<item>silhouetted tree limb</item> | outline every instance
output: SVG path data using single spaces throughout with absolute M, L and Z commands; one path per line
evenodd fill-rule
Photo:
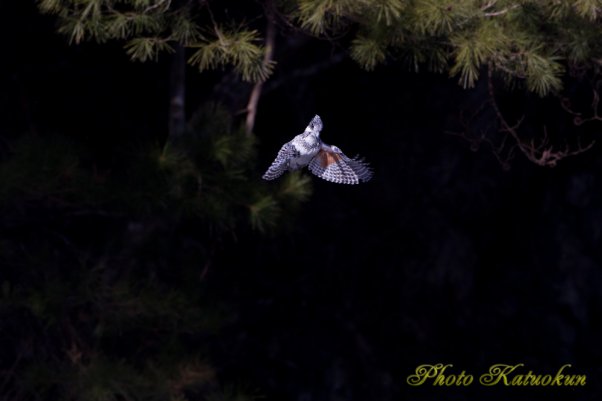
M 253 130 L 255 122 L 259 100 L 261 95 L 264 83 L 263 79 L 255 83 L 255 84 L 251 93 L 247 107 L 247 113 L 245 125 L 245 129 L 248 136 L 251 134 Z M 270 11 L 267 11 L 266 16 L 267 21 L 265 37 L 265 42 L 264 65 L 267 69 L 273 62 L 273 56 L 275 43 L 276 29 L 274 19 Z M 268 4 L 266 9 L 270 9 L 270 4 Z
M 542 138 L 538 141 L 533 140 L 527 141 L 521 138 L 517 131 L 525 117 L 520 118 L 516 124 L 510 125 L 503 115 L 497 103 L 495 97 L 492 73 L 492 69 L 488 68 L 488 89 L 490 102 L 501 126 L 501 131 L 511 136 L 518 148 L 528 160 L 538 165 L 548 167 L 552 167 L 556 166 L 557 162 L 571 156 L 580 154 L 592 148 L 596 141 L 593 141 L 583 147 L 579 140 L 576 148 L 572 148 L 568 145 L 561 149 L 557 148 L 550 144 L 546 126 L 543 130 L 544 133 Z

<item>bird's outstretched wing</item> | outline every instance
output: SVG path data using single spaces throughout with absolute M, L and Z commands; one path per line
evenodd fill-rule
M 324 144 L 319 152 L 311 161 L 308 167 L 312 173 L 321 178 L 334 183 L 349 184 L 357 184 L 361 182 L 365 182 L 370 180 L 372 176 L 372 172 L 368 164 L 361 159 L 355 158 L 352 159 L 348 157 L 338 148 L 334 146 L 329 146 Z
M 263 179 L 268 180 L 272 180 L 277 178 L 289 169 L 289 162 L 292 157 L 295 157 L 297 152 L 291 142 L 288 142 L 281 147 L 275 160 L 262 177 Z

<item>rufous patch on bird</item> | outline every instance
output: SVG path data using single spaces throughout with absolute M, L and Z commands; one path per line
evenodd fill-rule
M 335 153 L 331 152 L 324 151 L 320 151 L 319 158 L 320 156 L 320 163 L 323 168 L 326 168 L 332 164 L 337 162 L 341 160 L 341 156 Z

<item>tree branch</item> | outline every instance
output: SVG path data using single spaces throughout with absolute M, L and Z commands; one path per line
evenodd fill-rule
M 562 149 L 555 149 L 550 145 L 546 127 L 544 127 L 544 135 L 542 140 L 537 145 L 534 140 L 526 142 L 519 137 L 517 130 L 525 117 L 521 118 L 514 126 L 511 126 L 504 117 L 495 99 L 493 83 L 492 70 L 491 65 L 488 69 L 488 86 L 490 101 L 499 121 L 502 126 L 502 131 L 510 135 L 514 140 L 519 150 L 532 162 L 540 166 L 551 167 L 556 166 L 557 162 L 568 157 L 583 153 L 592 148 L 595 143 L 594 140 L 583 148 L 579 140 L 576 148 L 572 149 L 567 145 Z
M 494 6 L 496 4 L 497 0 L 492 0 L 488 2 L 488 3 L 481 7 L 481 11 L 484 11 L 483 15 L 486 17 L 490 17 L 499 16 L 505 14 L 510 11 L 520 7 L 520 4 L 516 4 L 510 7 L 497 11 L 484 12 Z
M 159 1 L 152 5 L 151 5 L 145 9 L 144 9 L 143 13 L 147 13 L 162 6 L 164 6 L 164 10 L 166 10 L 170 7 L 171 3 L 171 0 L 159 0 Z
M 249 135 L 253 132 L 257 111 L 259 101 L 263 87 L 264 81 L 259 81 L 254 86 L 249 99 L 246 110 L 247 112 L 245 128 L 246 126 L 246 134 Z M 272 63 L 276 32 L 274 20 L 270 11 L 266 12 L 267 21 L 265 45 L 264 64 L 266 66 Z
M 591 121 L 602 121 L 602 116 L 600 116 L 598 111 L 600 98 L 599 97 L 598 87 L 602 81 L 596 83 L 593 89 L 593 96 L 591 106 L 593 113 L 591 117 L 584 118 L 581 113 L 574 111 L 572 108 L 570 100 L 567 98 L 563 98 L 560 103 L 561 106 L 565 111 L 574 116 L 573 123 L 578 126 Z

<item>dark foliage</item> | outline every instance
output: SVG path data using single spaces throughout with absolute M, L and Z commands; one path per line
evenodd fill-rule
M 278 68 L 265 85 L 253 136 L 247 135 L 236 109 L 252 88 L 232 73 L 188 75 L 188 127 L 182 138 L 168 138 L 168 63 L 131 64 L 118 45 L 69 47 L 54 35 L 54 20 L 40 15 L 32 2 L 0 3 L 3 37 L 18 38 L 7 44 L 0 77 L 0 223 L 0 398 L 4 400 L 401 400 L 481 399 L 496 400 L 596 400 L 600 398 L 602 314 L 602 206 L 600 150 L 597 146 L 550 169 L 511 155 L 518 153 L 493 110 L 486 78 L 467 92 L 442 75 L 408 73 L 393 64 L 362 72 L 333 42 L 313 39 L 294 29 L 278 36 Z M 324 140 L 366 156 L 377 172 L 373 181 L 358 187 L 337 186 L 300 173 L 271 184 L 259 179 L 280 145 L 302 129 L 315 112 L 325 119 Z M 527 144 L 539 139 L 544 125 L 555 150 L 596 139 L 597 120 L 576 126 L 572 111 L 589 109 L 592 90 L 585 78 L 565 87 L 571 106 L 518 91 L 506 93 L 495 80 L 497 105 L 511 124 L 525 114 L 520 134 Z M 525 363 L 532 371 L 551 373 L 567 362 L 589 379 L 585 388 L 461 388 L 409 387 L 405 379 L 419 364 L 442 362 L 477 375 L 496 363 Z

